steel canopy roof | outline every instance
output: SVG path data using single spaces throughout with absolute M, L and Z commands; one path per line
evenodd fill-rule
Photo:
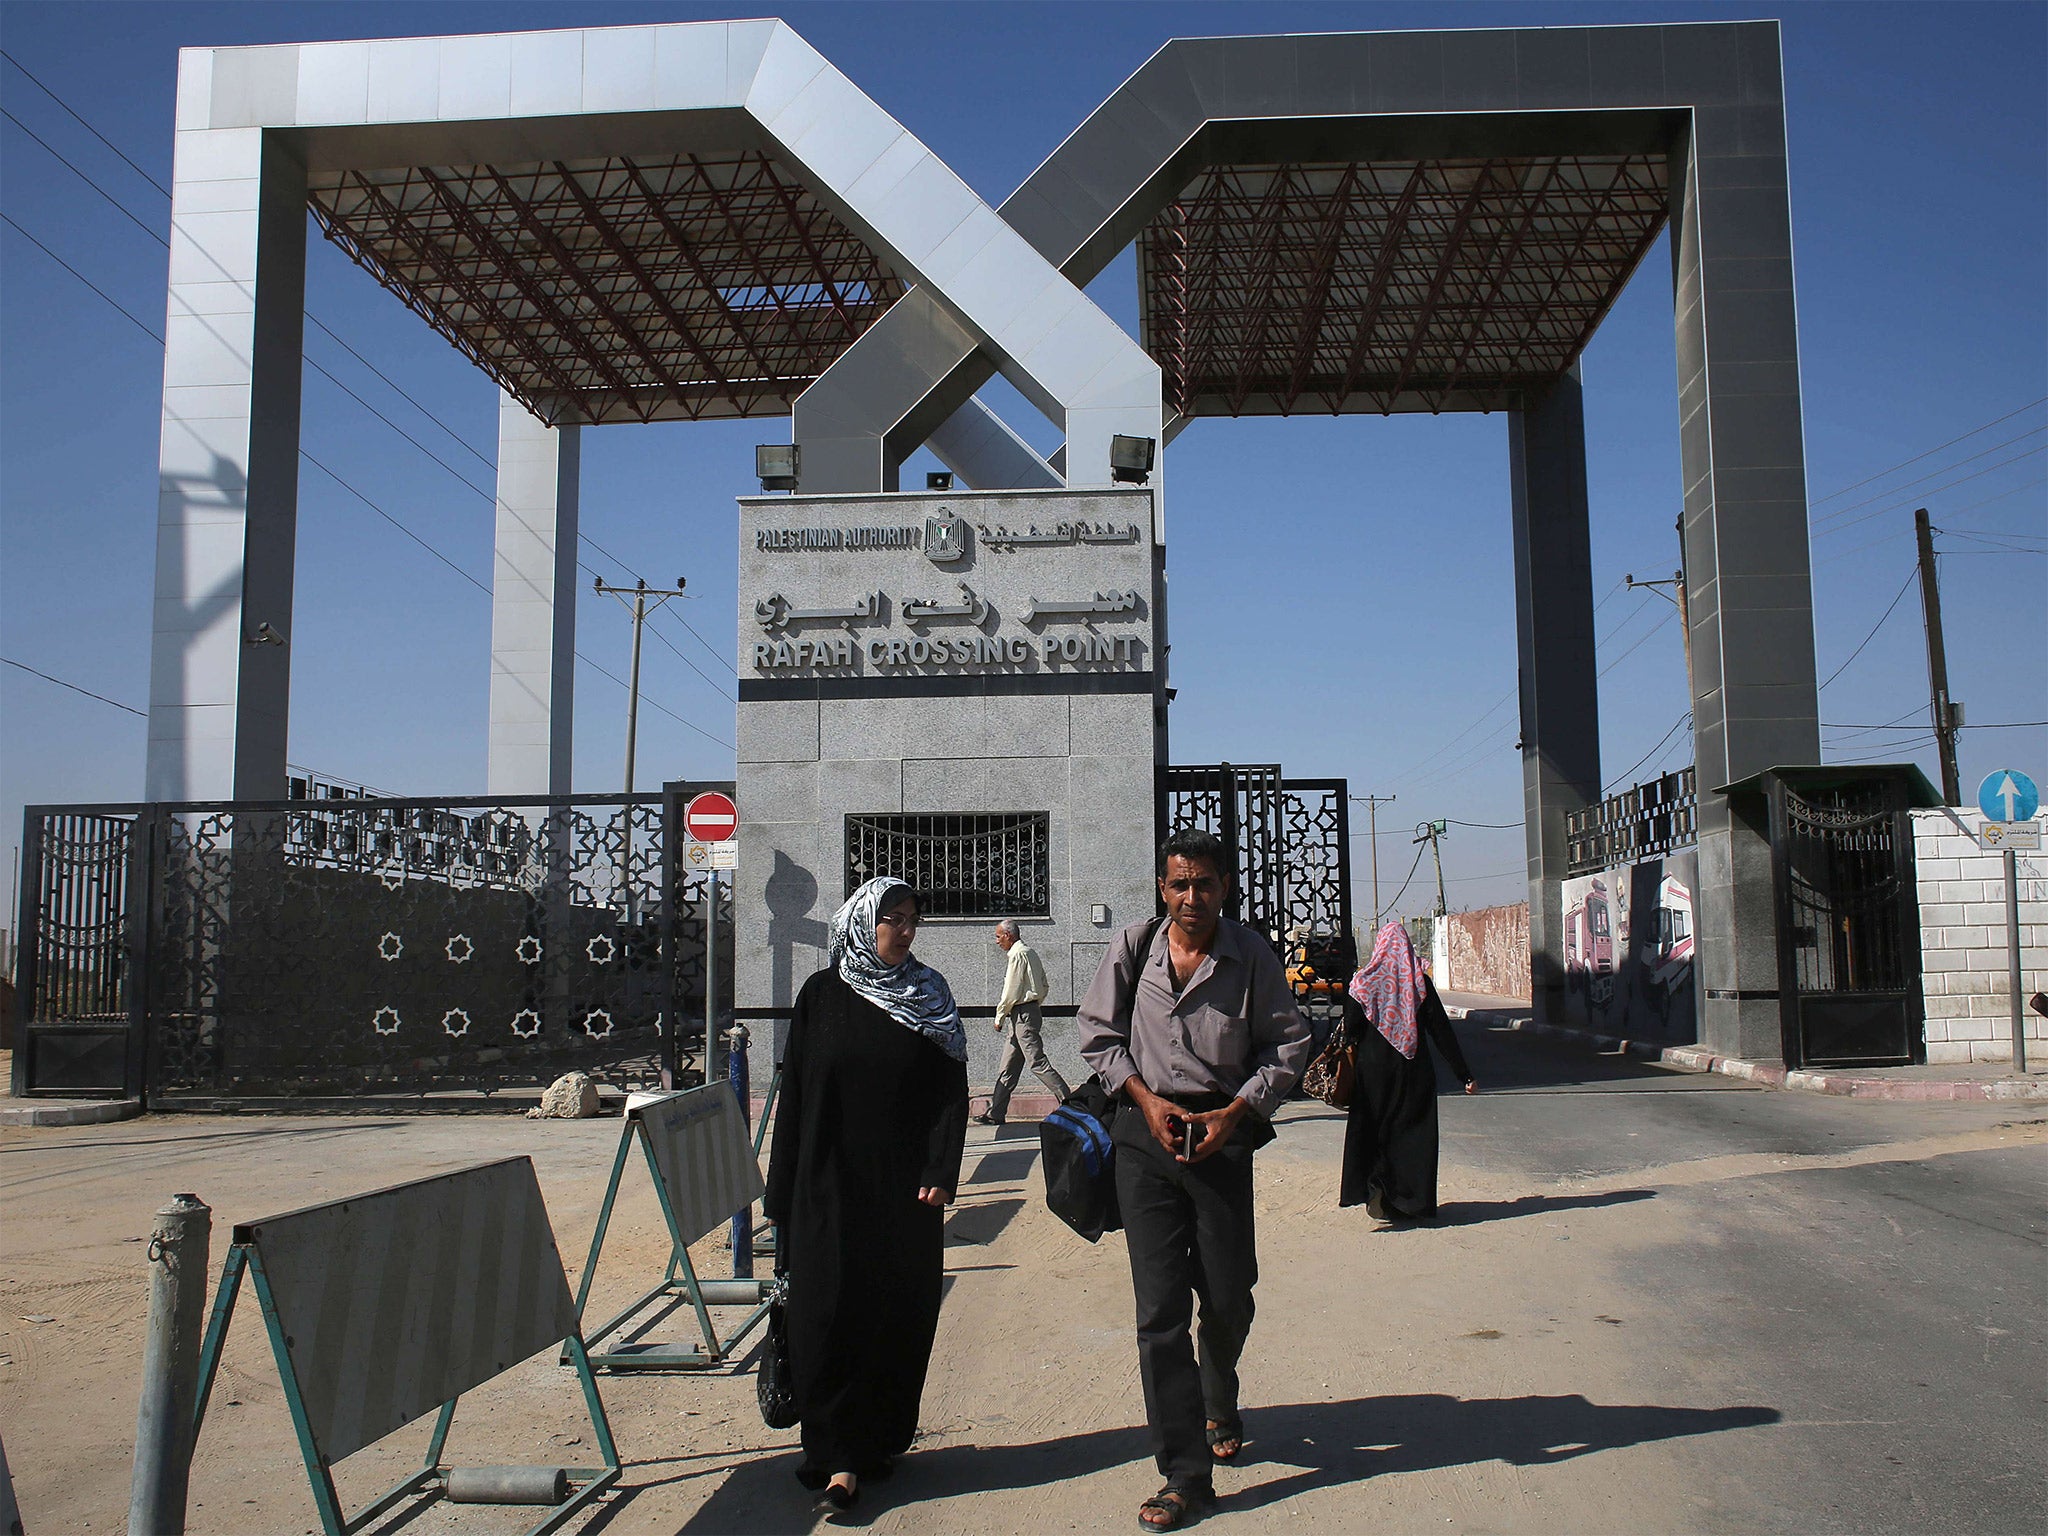
M 1209 166 L 1143 229 L 1138 245 L 1142 340 L 1162 369 L 1167 406 L 1183 416 L 1505 409 L 1548 387 L 1571 365 L 1665 224 L 1669 199 L 1667 157 L 1660 153 L 1610 153 Z
M 793 399 L 903 294 L 905 282 L 809 190 L 803 177 L 766 152 L 315 171 L 308 177 L 312 212 L 330 239 L 544 421 L 588 423 L 788 415 Z

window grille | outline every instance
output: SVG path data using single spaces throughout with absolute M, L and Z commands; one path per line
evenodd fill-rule
M 846 820 L 846 890 L 849 895 L 867 880 L 885 875 L 904 880 L 918 892 L 922 915 L 928 918 L 998 918 L 1006 916 L 1050 916 L 1048 812 L 996 814 L 847 815 Z

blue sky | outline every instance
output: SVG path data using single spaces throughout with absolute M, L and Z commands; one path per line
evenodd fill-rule
M 2048 452 L 2048 7 L 1799 4 L 1782 10 L 1818 641 L 1829 758 L 1908 757 L 1933 770 L 1919 604 L 1912 574 L 1911 509 L 1926 504 L 1939 524 L 1951 684 L 1973 722 L 2048 721 Z M 24 802 L 125 800 L 141 785 L 146 703 L 161 354 L 147 334 L 164 322 L 166 197 L 177 47 L 744 16 L 764 9 L 643 5 L 34 5 L 0 7 L 0 47 L 124 154 L 132 168 L 10 62 L 1 68 L 0 231 L 0 657 L 0 778 L 0 845 L 16 844 Z M 1382 810 L 1382 881 L 1389 898 L 1409 866 L 1409 827 L 1432 816 L 1511 826 L 1454 828 L 1443 849 L 1453 908 L 1523 896 L 1505 420 L 1497 417 L 1200 421 L 1175 442 L 1166 463 L 1173 611 L 1175 761 L 1270 761 L 1399 799 Z M 489 610 L 488 581 L 496 392 L 489 381 L 317 236 L 309 257 L 308 308 L 431 412 L 408 403 L 316 327 L 307 354 L 432 452 L 424 452 L 316 371 L 307 375 L 303 443 L 412 535 L 307 466 L 301 484 L 291 757 L 295 764 L 399 793 L 476 792 L 483 784 Z M 1755 5 L 798 5 L 774 9 L 995 204 L 1162 41 L 1185 35 L 1759 17 Z M 787 429 L 757 422 L 604 428 L 584 438 L 585 558 L 609 579 L 689 577 L 692 600 L 650 624 L 640 731 L 640 781 L 731 773 L 736 495 L 752 492 L 750 447 Z M 1668 252 L 1659 244 L 1585 354 L 1604 776 L 1624 783 L 1688 759 L 1682 650 L 1670 603 L 1620 582 L 1673 571 L 1679 480 Z M 607 790 L 620 780 L 625 696 L 630 627 L 620 607 L 585 598 L 579 614 L 576 787 Z M 2048 729 L 1966 731 L 1961 752 L 1965 789 L 1994 766 L 2048 766 Z M 1095 283 L 1097 302 L 1135 330 L 1135 291 L 1128 259 Z M 1412 913 L 1434 902 L 1425 869 L 1400 904 Z M 1021 407 L 1014 424 L 1044 444 L 1046 428 Z M 108 704 L 26 673 L 23 665 L 106 697 Z M 105 188 L 120 212 L 49 150 Z

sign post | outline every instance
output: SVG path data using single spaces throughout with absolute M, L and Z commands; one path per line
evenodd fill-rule
M 704 1013 L 705 1085 L 713 1082 L 716 1063 L 716 986 L 717 908 L 721 868 L 735 868 L 733 841 L 737 831 L 737 808 L 730 796 L 712 790 L 693 797 L 684 808 L 683 822 L 685 834 L 694 843 L 689 854 L 690 862 L 706 869 L 708 876 L 705 901 L 705 996 Z
M 2039 806 L 2039 789 L 2028 776 L 2015 770 L 1995 770 L 1980 785 L 1979 808 L 1987 820 L 1982 837 L 1983 844 L 2002 848 L 2004 869 L 2012 1055 L 2015 1073 L 2027 1071 L 2022 992 L 2021 944 L 2017 882 L 2017 850 L 2024 838 L 2014 833 L 2023 824 L 2032 837 L 2025 845 L 2039 848 L 2038 830 L 2031 825 Z

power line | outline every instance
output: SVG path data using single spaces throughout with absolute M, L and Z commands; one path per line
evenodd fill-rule
M 1824 689 L 1835 681 L 1862 652 L 1886 622 L 1919 575 L 1917 566 L 1909 572 L 1905 582 L 1878 621 L 1850 655 L 1825 681 L 1818 685 L 1817 692 Z
M 2024 459 L 2048 451 L 2048 444 L 2043 444 L 1941 485 L 1889 504 L 1819 532 L 1813 537 L 1821 537 L 1841 532 L 1850 527 L 1916 504 L 1925 505 L 1935 495 L 2019 462 Z M 1936 474 L 1949 472 L 1945 469 Z
M 302 447 L 299 455 L 334 480 L 339 485 L 469 583 L 488 595 L 492 589 Z M 139 320 L 5 212 L 0 210 L 0 217 L 161 346 L 164 338 Z M 691 730 L 729 751 L 734 745 L 714 735 L 649 696 L 645 702 Z M 593 670 L 624 688 L 626 682 L 577 650 L 576 657 Z
M 1448 824 L 1469 828 L 1480 829 L 1519 829 L 1525 826 L 1525 821 L 1518 821 L 1507 823 L 1482 823 L 1460 820 L 1453 818 L 1447 818 Z
M 1840 497 L 1966 440 L 2027 411 L 2048 403 L 2048 397 L 2042 397 L 1968 431 L 1955 438 L 1898 463 L 1809 503 L 1810 508 Z
M 1864 500 L 1850 504 L 1825 515 L 1819 522 L 1830 522 L 1850 512 L 1895 495 L 1899 492 L 1940 476 L 2048 429 L 2037 426 L 1991 447 L 1961 459 L 1913 480 L 1902 482 Z M 1850 523 L 1840 523 L 1837 527 L 1847 527 Z
M 423 442 L 373 405 L 316 359 L 302 354 L 305 364 L 326 378 L 377 419 L 482 498 L 495 504 L 495 492 L 478 485 Z M 449 424 L 412 396 L 317 316 L 308 308 L 302 311 L 305 317 L 331 338 L 367 369 L 424 415 L 486 466 L 495 467 Z M 168 239 L 145 223 L 88 173 L 79 168 L 4 107 L 0 113 L 137 227 L 168 250 Z M 707 674 L 657 629 L 655 636 L 697 675 L 725 699 L 734 699 L 721 682 Z M 724 667 L 736 668 L 680 614 L 674 614 L 677 621 Z M 617 556 L 605 550 L 593 539 L 579 532 L 579 538 L 631 575 L 643 580 L 645 576 Z M 109 141 L 38 80 L 35 84 L 110 147 Z M 593 576 L 601 574 L 579 559 L 578 566 Z M 197 246 L 212 262 L 211 254 Z M 8 61 L 22 68 L 11 56 Z M 160 192 L 165 190 L 151 179 Z
M 1668 612 L 1656 625 L 1646 632 L 1598 673 L 1598 677 L 1603 678 L 1636 650 L 1660 633 L 1664 627 L 1675 620 L 1677 613 L 1673 610 Z
M 0 662 L 31 674 L 46 681 L 146 719 L 147 711 L 97 693 L 80 685 L 41 671 L 11 658 L 0 656 Z
M 149 336 L 160 348 L 163 344 L 163 337 L 108 294 L 3 210 L 0 210 L 0 218 L 103 300 Z
M 1691 719 L 1692 711 L 1687 709 L 1657 743 L 1631 766 L 1607 785 L 1602 794 L 1611 792 L 1617 785 L 1630 782 L 1631 776 L 1654 756 L 1662 751 L 1672 738 Z
M 132 169 L 167 197 L 171 194 L 153 175 L 134 161 L 94 126 L 68 105 L 62 98 L 10 53 L 0 48 L 0 58 L 11 64 L 68 114 Z
M 1391 911 L 1396 908 L 1411 883 L 1418 868 L 1426 844 L 1418 842 L 1415 857 L 1401 888 L 1391 900 L 1385 904 L 1382 911 Z

